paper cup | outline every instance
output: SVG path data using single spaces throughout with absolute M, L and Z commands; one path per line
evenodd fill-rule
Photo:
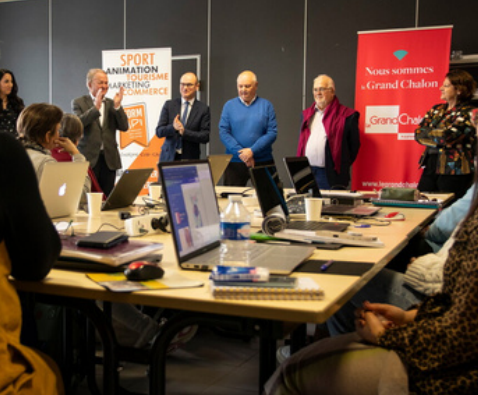
M 88 212 L 89 216 L 93 217 L 97 217 L 101 216 L 102 201 L 103 195 L 102 193 L 93 192 L 91 193 L 87 193 Z
M 157 184 L 150 184 L 149 187 L 149 197 L 154 200 L 159 200 L 161 195 L 161 185 Z
M 305 198 L 305 204 L 306 220 L 309 221 L 316 221 L 321 219 L 321 213 L 322 209 L 323 199 L 317 198 Z

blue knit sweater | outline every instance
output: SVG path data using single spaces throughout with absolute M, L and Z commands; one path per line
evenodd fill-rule
M 258 97 L 250 106 L 246 106 L 238 97 L 227 101 L 223 108 L 219 125 L 219 129 L 220 139 L 226 148 L 226 152 L 233 155 L 232 162 L 241 162 L 238 156 L 238 151 L 244 148 L 249 148 L 253 151 L 255 163 L 272 160 L 272 145 L 277 137 L 277 125 L 275 113 L 273 106 L 268 100 Z

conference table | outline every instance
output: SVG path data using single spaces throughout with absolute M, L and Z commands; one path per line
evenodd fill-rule
M 377 236 L 384 244 L 383 248 L 361 247 L 346 247 L 336 250 L 316 249 L 311 259 L 371 263 L 370 269 L 359 275 L 293 272 L 294 277 L 311 277 L 324 291 L 325 299 L 316 301 L 280 301 L 215 299 L 211 294 L 209 286 L 209 272 L 181 270 L 177 263 L 171 235 L 163 232 L 149 234 L 139 239 L 163 244 L 161 265 L 167 271 L 180 271 L 183 277 L 201 282 L 205 285 L 197 288 L 152 290 L 127 293 L 111 292 L 86 277 L 84 272 L 73 270 L 53 269 L 44 281 L 34 282 L 12 280 L 18 290 L 45 296 L 52 303 L 63 304 L 84 311 L 97 330 L 103 345 L 103 394 L 115 394 L 119 392 L 119 376 L 117 368 L 119 361 L 129 358 L 150 365 L 150 389 L 150 394 L 165 394 L 166 349 L 170 341 L 179 330 L 193 324 L 218 326 L 260 337 L 260 359 L 259 392 L 276 367 L 275 353 L 277 341 L 290 333 L 290 328 L 296 328 L 295 339 L 305 338 L 305 323 L 322 324 L 355 294 L 404 248 L 410 239 L 432 220 L 436 213 L 436 209 L 398 208 L 387 207 L 380 210 L 384 213 L 398 211 L 406 217 L 404 221 L 391 222 L 389 226 L 372 226 L 356 230 L 365 235 Z M 109 316 L 96 306 L 95 300 L 107 302 L 126 303 L 177 310 L 178 314 L 168 321 L 147 354 L 132 350 L 125 352 L 117 343 Z M 101 217 L 92 218 L 81 211 L 72 219 L 75 232 L 95 232 L 102 226 L 101 230 L 115 230 L 112 226 L 121 228 L 123 223 L 117 211 L 102 212 Z M 445 202 L 450 199 L 451 195 L 439 195 Z M 138 207 L 131 207 L 132 215 L 138 214 Z M 355 231 L 352 224 L 350 230 Z

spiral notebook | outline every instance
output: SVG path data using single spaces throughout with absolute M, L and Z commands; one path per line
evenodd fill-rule
M 216 285 L 211 281 L 210 286 L 211 292 L 214 297 L 218 299 L 258 300 L 296 300 L 307 301 L 320 300 L 324 298 L 324 291 L 311 277 L 301 277 L 297 279 L 297 283 L 294 288 L 286 287 L 269 287 L 247 286 L 247 284 L 240 286 L 226 286 Z

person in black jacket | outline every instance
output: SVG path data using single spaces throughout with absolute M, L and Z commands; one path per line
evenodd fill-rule
M 161 138 L 165 138 L 161 151 L 159 162 L 166 162 L 185 159 L 200 159 L 200 144 L 205 144 L 209 142 L 210 126 L 210 111 L 208 106 L 196 99 L 196 93 L 199 88 L 199 83 L 197 77 L 194 73 L 189 72 L 182 75 L 180 81 L 180 91 L 181 97 L 173 100 L 169 100 L 164 104 L 156 130 L 157 137 Z

